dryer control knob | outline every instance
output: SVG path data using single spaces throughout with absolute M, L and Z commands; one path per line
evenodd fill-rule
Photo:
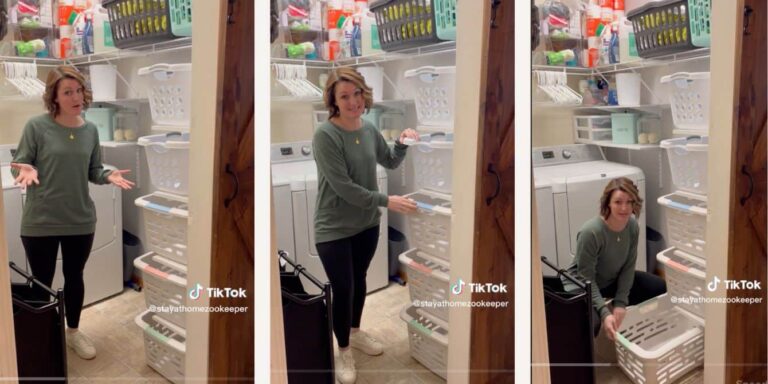
M 307 146 L 302 146 L 301 151 L 302 155 L 309 156 L 311 153 L 311 147 Z
M 568 159 L 570 159 L 572 156 L 572 152 L 568 150 L 563 150 L 562 154 L 563 158 Z

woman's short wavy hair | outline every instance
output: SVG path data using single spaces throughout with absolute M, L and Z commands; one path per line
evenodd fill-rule
M 45 92 L 43 96 L 43 100 L 48 111 L 54 117 L 59 114 L 59 106 L 56 99 L 59 85 L 62 79 L 72 79 L 77 81 L 83 88 L 84 99 L 83 104 L 83 109 L 86 110 L 93 100 L 92 95 L 85 78 L 77 69 L 71 66 L 62 65 L 57 67 L 50 71 L 47 77 Z
M 339 116 L 339 109 L 335 99 L 336 85 L 342 81 L 350 82 L 358 88 L 362 90 L 362 94 L 364 99 L 366 112 L 371 108 L 373 104 L 372 89 L 366 84 L 363 76 L 353 68 L 347 67 L 342 67 L 332 71 L 327 79 L 323 96 L 325 105 L 329 113 L 329 118 Z
M 609 217 L 611 212 L 610 207 L 610 202 L 612 195 L 615 191 L 620 190 L 628 194 L 633 201 L 633 212 L 636 218 L 639 218 L 643 202 L 637 187 L 631 179 L 625 177 L 621 177 L 612 180 L 607 184 L 600 199 L 600 214 L 605 220 Z

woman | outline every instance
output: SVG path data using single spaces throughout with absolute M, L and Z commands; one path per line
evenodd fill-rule
M 90 339 L 79 328 L 84 292 L 83 272 L 94 238 L 96 218 L 95 206 L 89 196 L 88 181 L 98 184 L 112 184 L 124 189 L 130 189 L 134 184 L 122 177 L 129 170 L 107 170 L 102 166 L 97 128 L 93 123 L 86 121 L 80 116 L 93 100 L 83 76 L 72 67 L 60 66 L 49 73 L 43 98 L 48 113 L 30 119 L 26 125 L 11 166 L 16 183 L 27 187 L 27 191 L 21 224 L 21 238 L 33 275 L 45 285 L 50 286 L 53 281 L 59 244 L 61 245 L 64 280 L 65 308 L 67 325 L 66 336 L 67 345 L 83 359 L 93 359 L 97 353 Z
M 639 196 L 638 189 L 630 179 L 622 177 L 610 181 L 606 186 L 600 200 L 600 215 L 586 222 L 577 235 L 577 247 L 575 259 L 568 269 L 571 275 L 590 281 L 595 320 L 600 319 L 600 323 L 594 322 L 594 331 L 596 336 L 601 326 L 608 338 L 614 340 L 626 313 L 625 306 L 635 305 L 667 292 L 664 280 L 652 274 L 635 270 L 640 229 L 636 219 L 640 214 L 643 201 Z M 567 279 L 561 278 L 566 291 L 576 291 L 578 287 Z M 605 297 L 612 297 L 611 309 L 606 303 Z
M 325 271 L 332 286 L 333 300 L 333 326 L 339 346 L 339 360 L 336 365 L 336 377 L 342 383 L 354 383 L 356 379 L 355 365 L 350 346 L 370 355 L 380 355 L 383 349 L 381 343 L 359 329 L 366 293 L 366 273 L 378 244 L 380 214 L 379 207 L 386 207 L 396 212 L 407 213 L 416 211 L 416 202 L 401 196 L 388 196 L 377 191 L 376 163 L 394 170 L 405 158 L 407 146 L 402 143 L 407 138 L 418 140 L 418 134 L 412 129 L 404 130 L 392 149 L 372 124 L 361 119 L 362 114 L 372 106 L 372 92 L 358 72 L 351 68 L 340 68 L 333 71 L 327 81 L 323 99 L 329 112 L 329 120 L 316 129 L 313 141 L 314 152 L 318 174 L 318 192 L 314 223 L 316 247 Z

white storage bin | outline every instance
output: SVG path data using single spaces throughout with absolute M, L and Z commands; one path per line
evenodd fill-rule
M 175 307 L 168 310 L 178 309 L 186 304 L 187 293 L 186 289 L 187 279 L 187 268 L 183 265 L 162 257 L 152 251 L 134 260 L 134 265 L 137 269 L 141 270 L 144 284 L 145 302 L 148 308 L 152 306 L 159 307 Z M 163 311 L 158 309 L 157 315 L 171 321 L 181 327 L 185 327 L 185 313 L 180 311 L 172 312 Z
M 456 73 L 455 66 L 436 67 L 432 66 L 427 66 L 405 71 L 404 76 L 409 82 L 413 94 L 419 125 L 446 127 L 446 131 L 452 131 L 454 122 L 454 107 L 455 81 Z
M 617 333 L 616 352 L 618 363 L 623 372 L 636 384 L 664 384 L 671 383 L 695 368 L 703 365 L 704 355 L 704 320 L 674 306 L 671 302 L 669 293 L 634 306 L 629 307 L 620 329 Z
M 453 142 L 449 140 L 437 140 L 433 139 L 430 141 L 422 141 L 414 143 L 410 146 L 409 154 L 413 157 L 414 171 L 414 182 L 417 189 L 428 189 L 448 194 L 452 194 L 452 168 Z
M 153 251 L 162 256 L 182 264 L 187 265 L 187 234 L 188 206 L 187 199 L 181 196 L 160 192 L 155 193 L 135 199 L 135 204 L 144 209 L 144 221 L 149 250 Z
M 664 265 L 664 271 L 667 285 L 668 295 L 677 299 L 677 306 L 700 317 L 704 317 L 704 303 L 692 301 L 690 299 L 696 300 L 705 298 L 705 292 L 706 268 L 704 260 L 695 256 L 686 253 L 674 247 L 671 247 L 656 255 L 658 262 Z
M 157 189 L 175 194 L 187 195 L 189 183 L 189 133 L 169 133 L 139 137 L 138 145 L 143 146 L 146 154 L 152 183 Z
M 710 72 L 689 73 L 685 72 L 681 72 L 670 75 L 664 76 L 659 80 L 663 84 L 668 84 L 670 105 L 674 124 L 678 129 L 693 130 L 700 131 L 706 135 L 709 125 L 710 101 Z
M 425 305 L 419 306 L 425 311 L 445 321 L 448 321 L 449 306 L 441 306 L 443 301 L 449 301 L 449 289 L 450 271 L 448 261 L 441 260 L 422 252 L 417 248 L 413 248 L 399 255 L 399 261 L 405 266 L 408 279 L 408 284 L 411 302 L 417 301 L 422 302 L 432 302 L 433 306 Z
M 421 190 L 404 196 L 417 202 L 418 211 L 408 216 L 408 230 L 407 237 L 410 244 L 431 255 L 446 260 L 450 260 L 451 214 L 451 196 L 427 190 Z
M 697 195 L 684 192 L 675 192 L 658 198 L 658 203 L 665 208 L 666 214 L 667 229 L 670 245 L 674 246 L 690 254 L 705 258 L 707 201 L 704 197 Z
M 668 155 L 671 173 L 673 182 L 678 189 L 697 194 L 706 195 L 707 191 L 707 168 L 708 136 L 690 136 L 692 137 L 679 138 L 664 140 L 660 143 L 661 148 L 666 149 Z
M 587 116 L 574 116 L 573 120 L 574 138 L 576 143 L 591 143 L 597 141 L 612 141 L 612 123 L 611 116 L 601 115 L 589 115 Z
M 192 64 L 156 64 L 149 67 L 140 68 L 137 74 L 143 78 L 143 84 L 146 88 L 146 93 L 149 100 L 152 118 L 155 125 L 178 126 L 188 129 L 190 124 Z
M 408 327 L 409 343 L 412 357 L 437 375 L 445 379 L 447 375 L 448 337 L 448 325 L 444 322 L 432 316 L 418 308 L 410 305 L 404 308 L 400 314 L 400 318 L 406 322 Z
M 185 382 L 186 331 L 148 310 L 135 317 L 135 322 L 144 332 L 144 342 L 147 364 L 175 384 L 180 384 Z

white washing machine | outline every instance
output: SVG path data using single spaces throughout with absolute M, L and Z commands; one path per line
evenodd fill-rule
M 90 195 L 95 204 L 97 215 L 97 223 L 93 246 L 84 271 L 85 292 L 84 297 L 84 306 L 122 292 L 123 287 L 122 276 L 122 194 L 120 189 L 111 185 L 97 185 L 89 182 Z M 30 273 L 20 235 L 20 227 L 24 197 L 24 193 L 18 186 L 14 186 L 9 164 L 13 157 L 11 152 L 15 146 L 0 146 L 0 170 L 2 171 L 5 229 L 8 245 L 9 259 Z M 52 289 L 63 288 L 62 256 L 59 249 L 56 269 Z M 11 272 L 12 282 L 24 282 L 17 273 Z
M 315 247 L 314 232 L 314 216 L 317 194 L 317 171 L 312 151 L 311 141 L 273 144 L 271 148 L 272 172 L 272 195 L 278 248 L 286 251 L 294 261 L 307 269 L 309 273 L 322 282 L 328 281 Z M 382 212 L 379 237 L 377 249 L 369 268 L 366 281 L 368 293 L 388 286 L 388 216 L 386 208 L 380 208 Z M 381 193 L 387 193 L 387 176 L 383 167 L 377 166 L 378 186 Z M 305 284 L 305 289 L 310 293 L 318 293 L 313 285 Z
M 641 169 L 633 166 L 606 161 L 602 152 L 598 146 L 589 144 L 576 144 L 563 146 L 532 148 L 532 159 L 537 211 L 540 253 L 562 269 L 567 268 L 575 257 L 576 247 L 576 237 L 582 225 L 588 220 L 599 215 L 599 200 L 608 181 L 618 177 L 626 177 L 634 181 L 644 202 L 638 222 L 640 229 L 638 242 L 636 270 L 646 271 L 646 206 L 649 202 L 645 198 L 645 177 Z M 544 264 L 544 274 L 551 277 L 556 272 Z

